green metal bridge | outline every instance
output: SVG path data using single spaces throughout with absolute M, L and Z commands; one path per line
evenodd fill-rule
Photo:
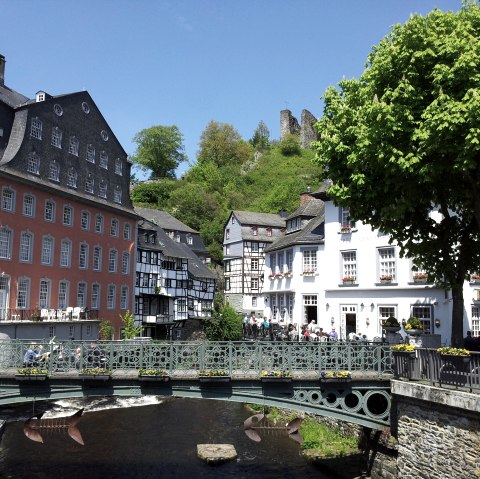
M 69 341 L 61 344 L 49 342 L 37 343 L 15 340 L 2 340 L 0 344 L 0 406 L 33 401 L 96 396 L 139 396 L 148 395 L 203 398 L 262 404 L 296 410 L 340 419 L 375 429 L 389 426 L 391 405 L 390 380 L 392 373 L 392 359 L 389 346 L 380 343 L 322 342 L 163 342 L 121 341 L 90 343 Z M 45 374 L 34 376 L 18 376 L 19 369 L 25 368 L 26 353 L 29 349 L 38 351 L 33 366 Z M 139 370 L 164 370 L 168 377 L 145 380 L 139 374 Z M 325 379 L 321 373 L 351 371 L 351 379 Z M 215 377 L 215 373 L 220 371 L 223 376 Z

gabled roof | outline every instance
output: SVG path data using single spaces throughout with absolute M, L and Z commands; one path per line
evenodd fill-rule
M 266 213 L 262 213 L 246 211 L 232 211 L 232 214 L 237 218 L 238 222 L 245 226 L 248 225 L 266 226 L 277 227 L 281 228 L 285 226 L 285 219 L 277 214 Z
M 319 199 L 315 198 L 311 198 L 303 203 L 297 210 L 287 217 L 287 220 L 297 217 L 315 217 L 324 214 L 324 203 Z
M 0 102 L 7 104 L 10 108 L 15 108 L 24 104 L 29 101 L 29 98 L 3 85 L 0 85 Z
M 324 214 L 323 213 L 319 216 L 310 220 L 303 229 L 292 233 L 286 234 L 267 247 L 265 249 L 265 253 L 278 250 L 297 245 L 304 245 L 321 244 L 324 240 Z
M 134 207 L 136 213 L 146 219 L 166 230 L 170 230 L 182 232 L 198 234 L 198 231 L 195 230 L 186 225 L 165 211 L 150 208 Z

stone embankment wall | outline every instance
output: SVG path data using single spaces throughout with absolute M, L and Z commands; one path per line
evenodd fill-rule
M 398 451 L 398 477 L 404 479 L 424 478 L 433 479 L 480 479 L 480 398 L 478 394 L 397 381 L 392 381 L 392 391 L 396 399 Z

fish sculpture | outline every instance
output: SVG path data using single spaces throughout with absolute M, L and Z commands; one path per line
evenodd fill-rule
M 23 429 L 25 435 L 33 441 L 43 443 L 44 441 L 41 432 L 56 433 L 63 433 L 67 432 L 70 437 L 79 444 L 84 445 L 83 439 L 79 430 L 76 426 L 82 415 L 84 409 L 80 409 L 73 415 L 65 417 L 42 419 L 43 413 L 41 413 L 28 419 L 24 424 Z
M 269 425 L 264 414 L 256 414 L 244 420 L 244 430 L 247 436 L 252 440 L 256 442 L 261 442 L 261 437 L 259 433 L 268 434 L 287 432 L 288 436 L 300 444 L 303 444 L 303 439 L 298 431 L 303 421 L 301 418 L 296 418 L 291 421 L 285 426 L 275 426 Z

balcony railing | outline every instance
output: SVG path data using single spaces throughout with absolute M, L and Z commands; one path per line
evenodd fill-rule
M 29 309 L 17 308 L 10 308 L 0 309 L 0 321 L 60 321 L 83 320 L 98 320 L 98 310 L 90 310 L 86 308 L 69 307 L 65 309 L 43 309 L 33 308 Z
M 394 377 L 398 379 L 427 382 L 435 386 L 461 388 L 476 392 L 480 391 L 480 353 L 476 352 L 471 352 L 469 357 L 455 356 L 443 356 L 438 353 L 436 349 L 416 349 L 415 354 L 399 353 L 393 353 Z

